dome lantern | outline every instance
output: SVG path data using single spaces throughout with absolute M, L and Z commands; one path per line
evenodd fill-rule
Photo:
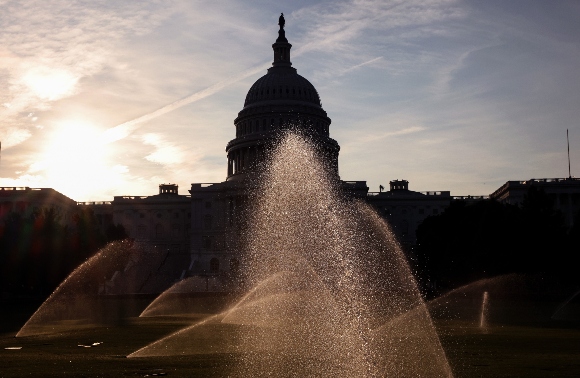
M 285 21 L 283 13 L 282 13 L 279 19 L 280 28 L 278 32 L 278 37 L 276 41 L 272 46 L 274 53 L 274 60 L 272 64 L 275 67 L 290 67 L 292 64 L 290 60 L 290 50 L 292 46 L 288 41 L 285 36 L 285 31 L 284 29 Z

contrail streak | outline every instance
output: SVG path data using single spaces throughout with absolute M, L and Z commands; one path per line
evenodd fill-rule
M 271 64 L 270 62 L 252 68 L 235 75 L 193 94 L 139 117 L 106 130 L 104 134 L 104 138 L 107 143 L 115 142 L 128 136 L 133 131 L 137 129 L 141 123 L 145 122 L 165 114 L 183 106 L 202 99 L 214 94 L 234 83 L 244 79 L 269 67 Z
M 371 64 L 377 61 L 382 59 L 382 57 L 377 57 L 375 58 L 362 63 L 356 65 L 348 68 L 342 71 L 341 74 L 342 75 L 346 73 L 354 70 L 369 64 Z
M 234 83 L 244 79 L 271 66 L 271 61 L 254 67 L 235 75 L 193 94 L 162 107 L 154 111 L 106 130 L 103 135 L 105 143 L 109 143 L 117 141 L 126 137 L 132 132 L 138 128 L 140 124 L 165 114 L 183 106 L 202 99 L 214 94 L 220 91 L 226 87 Z M 309 43 L 295 50 L 293 56 L 296 57 L 316 48 L 318 44 L 327 42 L 337 38 L 335 34 L 331 37 L 327 37 L 316 43 Z M 373 62 L 382 58 L 378 57 L 367 62 L 362 63 L 352 68 L 353 69 Z

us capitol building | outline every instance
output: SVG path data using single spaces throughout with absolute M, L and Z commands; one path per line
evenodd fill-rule
M 237 233 L 241 232 L 238 212 L 246 197 L 246 188 L 252 184 L 250 175 L 254 168 L 265 159 L 266 151 L 275 140 L 281 131 L 293 127 L 310 136 L 321 151 L 329 167 L 338 177 L 338 158 L 340 146 L 330 135 L 331 120 L 322 106 L 317 90 L 308 80 L 297 73 L 291 62 L 291 45 L 285 36 L 284 17 L 280 16 L 278 37 L 272 46 L 274 55 L 272 67 L 252 85 L 246 96 L 243 107 L 234 121 L 236 136 L 226 145 L 227 165 L 226 181 L 219 183 L 192 183 L 189 191 L 190 196 L 179 194 L 177 185 L 161 184 L 157 195 L 142 197 L 118 196 L 109 204 L 85 204 L 92 207 L 102 223 L 122 224 L 131 238 L 138 242 L 155 244 L 168 250 L 167 264 L 181 267 L 179 278 L 195 275 L 220 275 L 236 269 L 239 263 L 235 242 Z M 370 193 L 365 181 L 340 181 L 343 187 L 350 195 L 366 199 L 374 205 L 388 218 L 396 221 L 396 227 L 403 243 L 413 244 L 415 230 L 425 217 L 443 211 L 451 199 L 449 192 L 417 193 L 408 190 L 408 181 L 392 181 L 389 192 Z
M 227 172 L 225 181 L 220 183 L 192 183 L 188 195 L 179 194 L 177 184 L 160 184 L 158 194 L 147 196 L 115 196 L 113 201 L 78 203 L 49 188 L 38 189 L 22 188 L 0 188 L 0 210 L 3 214 L 12 211 L 26 212 L 44 206 L 53 206 L 54 198 L 58 199 L 58 208 L 62 211 L 76 206 L 91 207 L 102 230 L 113 224 L 122 224 L 127 233 L 135 242 L 155 246 L 167 252 L 160 269 L 171 273 L 175 280 L 193 276 L 207 277 L 226 276 L 237 269 L 240 263 L 235 241 L 241 230 L 239 209 L 243 207 L 246 189 L 253 184 L 251 174 L 255 166 L 265 159 L 267 149 L 276 139 L 280 132 L 292 126 L 312 138 L 327 161 L 326 165 L 338 176 L 338 158 L 340 146 L 330 135 L 331 120 L 323 108 L 317 90 L 307 79 L 299 75 L 291 62 L 291 45 L 285 37 L 284 19 L 281 15 L 278 37 L 272 46 L 274 54 L 272 67 L 252 85 L 246 96 L 243 107 L 234 121 L 236 135 L 226 146 Z M 425 218 L 441 213 L 454 200 L 476 201 L 487 197 L 451 197 L 450 191 L 419 192 L 411 191 L 407 180 L 392 180 L 388 191 L 370 192 L 365 181 L 340 181 L 346 194 L 368 201 L 391 224 L 402 245 L 412 247 L 415 243 L 415 231 Z M 520 192 L 530 185 L 538 185 L 556 197 L 558 205 L 572 219 L 572 214 L 579 210 L 580 181 L 571 178 L 546 180 L 509 181 L 489 197 L 515 204 L 523 198 Z

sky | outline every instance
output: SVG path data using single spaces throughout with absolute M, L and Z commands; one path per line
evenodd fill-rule
M 157 195 L 159 183 L 178 183 L 180 194 L 186 194 L 192 183 L 222 182 L 226 176 L 225 144 L 236 136 L 233 122 L 243 105 L 247 91 L 271 64 L 279 14 L 284 11 L 287 37 L 292 46 L 292 65 L 318 89 L 322 104 L 332 121 L 329 133 L 340 144 L 339 173 L 344 181 L 366 180 L 372 192 L 396 179 L 407 179 L 411 191 L 450 191 L 452 195 L 488 195 L 509 180 L 568 177 L 566 129 L 570 136 L 571 175 L 580 175 L 580 2 L 576 0 L 356 0 L 308 1 L 224 0 L 216 1 L 172 0 L 146 1 L 0 0 L 0 186 L 51 187 L 77 201 L 111 201 L 115 195 Z

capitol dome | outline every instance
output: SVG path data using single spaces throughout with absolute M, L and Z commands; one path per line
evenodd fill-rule
M 271 69 L 251 86 L 246 96 L 243 108 L 234 121 L 237 136 L 226 145 L 228 160 L 228 173 L 227 180 L 240 179 L 259 162 L 264 159 L 267 146 L 276 140 L 281 131 L 294 129 L 310 137 L 328 161 L 338 176 L 338 153 L 340 148 L 337 142 L 329 137 L 329 128 L 331 121 L 322 107 L 318 92 L 308 80 L 297 73 L 290 60 L 290 51 L 292 46 L 285 37 L 283 14 L 279 23 L 278 37 L 273 45 L 274 58 Z
M 271 70 L 255 82 L 249 90 L 244 103 L 244 108 L 256 105 L 265 102 L 282 101 L 305 102 L 316 106 L 321 107 L 321 103 L 318 93 L 312 84 L 306 79 L 297 73 L 294 68 L 286 69 Z

